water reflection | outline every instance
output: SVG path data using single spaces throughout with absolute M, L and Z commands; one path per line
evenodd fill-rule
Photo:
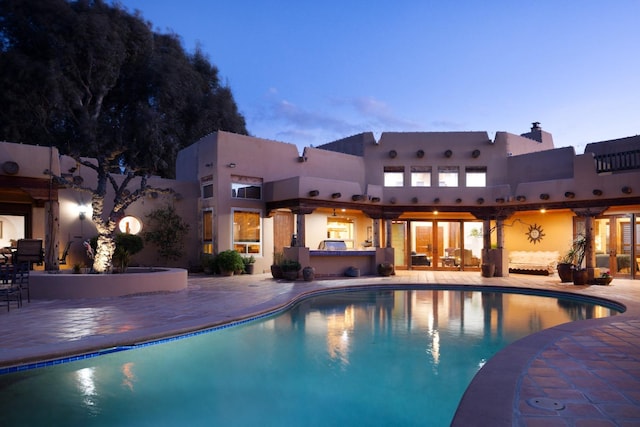
M 302 303 L 279 319 L 278 325 L 290 324 L 300 332 L 315 335 L 324 334 L 327 356 L 344 367 L 349 365 L 354 343 L 351 338 L 355 330 L 366 330 L 373 342 L 384 336 L 400 337 L 420 334 L 426 343 L 424 348 L 436 371 L 441 359 L 441 331 L 446 331 L 458 340 L 473 344 L 489 346 L 524 336 L 565 322 L 613 315 L 612 311 L 608 308 L 580 302 L 547 297 L 489 292 L 464 292 L 440 290 L 402 290 L 397 291 L 369 292 L 362 303 L 361 293 L 341 293 L 317 297 Z M 480 368 L 486 360 L 480 359 L 476 362 Z

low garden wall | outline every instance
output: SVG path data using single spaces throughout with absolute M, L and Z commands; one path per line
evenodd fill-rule
M 177 291 L 186 289 L 188 282 L 188 270 L 182 269 L 158 268 L 154 269 L 146 268 L 128 268 L 127 273 L 109 274 L 74 274 L 70 271 L 63 270 L 55 273 L 40 271 L 31 271 L 29 280 L 30 298 L 38 300 L 95 298 L 121 296 L 145 293 L 168 291 Z

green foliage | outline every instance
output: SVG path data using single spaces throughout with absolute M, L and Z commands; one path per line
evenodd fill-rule
M 206 274 L 212 274 L 217 271 L 216 259 L 214 255 L 212 254 L 207 253 L 203 253 L 201 256 L 201 264 L 203 269 Z
M 218 267 L 221 271 L 240 271 L 244 270 L 244 264 L 242 256 L 238 252 L 234 250 L 226 250 L 219 253 L 216 257 L 216 263 Z
M 113 256 L 113 263 L 119 268 L 120 272 L 125 272 L 131 260 L 131 256 L 139 252 L 143 249 L 144 245 L 143 239 L 137 235 L 123 233 L 116 235 L 115 240 L 116 247 Z
M 248 265 L 256 263 L 254 262 L 256 261 L 254 256 L 251 256 L 247 257 L 243 257 L 242 259 L 245 266 L 245 267 Z
M 158 254 L 165 260 L 177 260 L 183 256 L 184 238 L 187 234 L 189 230 L 189 226 L 176 212 L 173 206 L 169 206 L 157 209 L 146 215 L 148 231 L 143 233 L 145 241 L 154 244 L 158 249 Z
M 192 54 L 186 52 L 178 34 L 162 34 L 152 31 L 152 24 L 112 2 L 94 1 L 38 0 L 32 2 L 0 0 L 0 101 L 4 107 L 0 112 L 0 140 L 55 146 L 64 154 L 98 158 L 99 162 L 110 166 L 105 171 L 119 171 L 120 162 L 141 173 L 172 177 L 178 150 L 216 129 L 246 134 L 245 120 L 238 110 L 229 87 L 221 83 L 217 69 L 199 49 Z
M 285 259 L 279 264 L 283 272 L 294 271 L 298 271 L 301 269 L 301 265 L 298 261 L 294 260 Z
M 568 251 L 561 257 L 560 262 L 563 263 L 572 264 L 578 267 L 581 266 L 584 259 L 587 245 L 587 240 L 585 236 L 581 234 L 577 236 L 575 240 L 572 243 Z

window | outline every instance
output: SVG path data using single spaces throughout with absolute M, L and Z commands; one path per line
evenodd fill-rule
M 232 197 L 240 199 L 250 199 L 259 200 L 261 199 L 262 179 L 260 178 L 248 177 L 232 175 Z
M 384 166 L 384 187 L 404 187 L 404 166 Z
M 202 187 L 202 197 L 203 199 L 212 198 L 213 196 L 213 184 L 211 183 L 207 183 L 209 184 L 204 184 Z
M 466 187 L 486 187 L 486 179 L 487 167 L 467 167 L 465 171 L 466 173 Z
M 455 166 L 443 166 L 438 168 L 438 179 L 440 187 L 457 187 L 458 185 L 459 167 Z
M 411 187 L 431 187 L 431 174 L 432 168 L 429 166 L 411 166 Z
M 233 248 L 242 254 L 261 254 L 261 218 L 260 211 L 250 210 L 233 210 Z
M 202 233 L 203 249 L 203 253 L 212 254 L 213 252 L 213 210 L 205 210 L 202 214 Z

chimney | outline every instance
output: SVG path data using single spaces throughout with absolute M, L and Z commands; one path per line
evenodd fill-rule
M 531 130 L 532 132 L 541 130 L 540 123 L 541 122 L 533 122 L 532 125 Z

